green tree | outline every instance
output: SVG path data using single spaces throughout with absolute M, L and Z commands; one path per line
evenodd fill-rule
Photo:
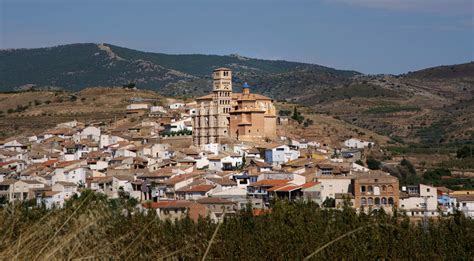
M 460 147 L 457 151 L 456 157 L 460 159 L 468 158 L 469 157 L 473 157 L 472 150 L 471 148 L 467 146 Z
M 366 163 L 368 168 L 372 170 L 379 170 L 381 165 L 381 162 L 373 158 L 367 158 Z
M 294 108 L 293 114 L 291 118 L 296 121 L 300 124 L 305 120 L 304 116 L 302 116 L 300 112 L 298 112 L 296 105 Z

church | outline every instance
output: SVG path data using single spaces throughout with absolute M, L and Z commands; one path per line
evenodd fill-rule
M 242 93 L 232 93 L 232 71 L 227 68 L 218 68 L 213 71 L 213 90 L 211 94 L 196 99 L 197 104 L 196 113 L 193 119 L 193 141 L 194 145 L 198 146 L 211 143 L 221 143 L 224 139 L 229 138 L 244 141 L 261 141 L 267 139 L 274 139 L 276 136 L 276 111 L 271 98 L 262 95 L 251 93 L 250 87 L 246 82 L 243 86 Z

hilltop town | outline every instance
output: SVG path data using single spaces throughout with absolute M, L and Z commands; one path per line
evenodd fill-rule
M 0 198 L 3 204 L 26 200 L 34 205 L 44 205 L 48 208 L 61 208 L 71 199 L 88 190 L 106 195 L 110 199 L 119 198 L 133 200 L 141 211 L 153 211 L 162 219 L 179 219 L 189 216 L 196 220 L 209 215 L 215 222 L 249 207 L 256 215 L 270 211 L 276 199 L 317 203 L 320 207 L 340 209 L 347 204 L 358 211 L 382 209 L 389 213 L 396 209 L 403 211 L 410 217 L 432 217 L 451 214 L 458 210 L 468 217 L 474 217 L 474 190 L 453 190 L 439 184 L 407 181 L 407 177 L 394 175 L 389 170 L 400 166 L 392 161 L 380 162 L 368 156 L 382 151 L 378 142 L 372 139 L 350 138 L 337 142 L 328 142 L 324 139 L 309 139 L 286 136 L 288 128 L 321 123 L 305 121 L 296 109 L 288 115 L 281 115 L 272 98 L 251 92 L 253 87 L 245 82 L 241 92 L 233 92 L 232 71 L 227 68 L 217 68 L 212 74 L 213 80 L 211 93 L 187 102 L 174 99 L 164 103 L 154 98 L 133 98 L 123 110 L 122 116 L 105 124 L 86 123 L 76 120 L 63 122 L 38 134 L 13 136 L 0 142 Z M 401 165 L 412 173 L 414 168 L 409 161 L 402 159 Z M 451 176 L 439 175 L 447 180 Z

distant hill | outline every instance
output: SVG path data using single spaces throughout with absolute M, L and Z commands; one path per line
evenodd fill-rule
M 453 79 L 474 78 L 474 62 L 469 62 L 469 63 L 453 65 L 441 66 L 434 67 L 421 70 L 413 72 L 410 72 L 405 76 L 410 78 L 427 79 Z
M 210 87 L 210 75 L 213 69 L 225 66 L 234 70 L 236 86 L 243 81 L 252 81 L 258 90 L 260 83 L 267 94 L 275 94 L 268 82 L 273 83 L 272 78 L 285 82 L 290 81 L 294 72 L 314 72 L 313 78 L 322 83 L 337 83 L 360 73 L 353 71 L 338 70 L 318 65 L 293 62 L 255 59 L 234 55 L 225 56 L 192 54 L 188 55 L 174 55 L 159 53 L 144 52 L 107 44 L 84 43 L 65 45 L 47 48 L 0 50 L 0 91 L 6 91 L 33 86 L 40 87 L 58 87 L 68 90 L 77 90 L 93 86 L 121 86 L 131 82 L 136 83 L 138 87 L 157 90 L 168 95 L 199 95 L 208 91 Z

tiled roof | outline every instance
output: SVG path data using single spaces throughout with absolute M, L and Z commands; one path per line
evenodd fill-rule
M 186 187 L 178 190 L 175 192 L 207 192 L 214 188 L 214 186 L 212 185 L 207 185 L 203 184 L 201 185 L 197 185 L 189 187 Z
M 55 166 L 57 168 L 62 168 L 76 164 L 81 162 L 83 160 L 73 160 L 71 161 L 67 161 L 57 162 Z
M 187 208 L 193 204 L 191 201 L 186 201 L 182 200 L 170 201 L 172 200 L 168 201 L 150 202 L 141 203 L 144 208 L 161 209 L 172 209 Z
M 205 178 L 208 180 L 212 182 L 216 183 L 220 185 L 228 186 L 232 186 L 237 185 L 233 180 L 226 178 Z
M 291 181 L 289 180 L 271 179 L 264 179 L 266 180 L 261 180 L 250 184 L 249 186 L 256 186 L 271 187 L 280 185 L 285 184 Z
M 217 197 L 206 197 L 196 200 L 197 203 L 204 204 L 235 204 L 235 203 L 229 200 Z

